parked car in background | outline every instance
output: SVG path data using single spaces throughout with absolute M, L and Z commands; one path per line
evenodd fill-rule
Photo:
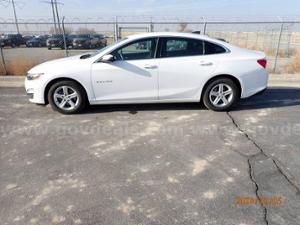
M 26 42 L 26 47 L 45 47 L 46 45 L 46 38 L 42 36 L 38 37 L 35 37 L 31 39 Z
M 89 48 L 90 49 L 95 48 L 100 46 L 100 40 L 96 35 L 86 34 L 79 34 L 81 35 L 76 35 L 73 39 L 73 45 L 72 45 L 74 49 L 85 49 Z
M 1 48 L 4 47 L 4 42 L 3 44 L 2 39 L 4 35 L 2 33 L 0 36 L 0 46 Z
M 105 36 L 101 34 L 96 34 L 92 35 L 93 37 L 98 39 L 98 43 L 97 47 L 102 47 L 100 48 L 105 47 L 107 46 L 107 40 Z
M 207 108 L 217 111 L 228 111 L 242 98 L 246 98 L 263 91 L 267 88 L 268 78 L 268 73 L 266 69 L 266 55 L 262 52 L 243 49 L 213 38 L 196 34 L 163 32 L 165 33 L 150 33 L 130 36 L 123 40 L 94 53 L 86 54 L 60 59 L 39 65 L 33 68 L 28 72 L 25 84 L 26 91 L 29 96 L 31 102 L 39 104 L 46 104 L 50 103 L 53 109 L 66 114 L 80 112 L 86 105 L 109 104 L 191 102 L 203 102 Z M 142 50 L 138 46 L 144 46 Z
M 17 47 L 23 44 L 23 39 L 21 34 L 4 34 L 1 38 L 0 40 L 2 48 L 3 47 L 9 46 L 13 48 L 16 47 Z
M 216 39 L 227 43 L 229 42 L 225 39 L 223 38 L 217 38 L 216 36 Z
M 34 35 L 22 35 L 23 41 L 23 43 L 21 44 L 26 45 L 27 41 L 28 41 L 35 37 Z
M 51 50 L 53 48 L 59 48 L 64 49 L 65 47 L 64 42 L 64 38 L 62 34 L 56 34 L 54 35 L 53 35 L 47 39 L 46 44 L 48 49 Z M 69 37 L 69 35 L 66 35 L 66 42 L 67 48 L 73 45 L 72 44 L 72 43 Z
M 67 34 L 68 40 L 68 47 L 74 48 L 73 47 L 73 43 L 74 37 L 75 39 L 77 35 L 73 34 L 69 34 L 68 36 Z

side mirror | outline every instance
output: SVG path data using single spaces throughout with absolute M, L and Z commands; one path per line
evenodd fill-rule
M 101 59 L 100 61 L 104 63 L 109 63 L 114 61 L 114 56 L 110 54 L 106 55 L 104 55 Z

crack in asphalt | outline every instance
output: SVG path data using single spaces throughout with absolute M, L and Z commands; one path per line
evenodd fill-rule
M 279 173 L 283 175 L 290 185 L 291 185 L 297 190 L 297 194 L 300 194 L 300 186 L 291 175 L 289 175 L 283 171 L 282 166 L 280 166 L 278 162 L 279 160 L 274 159 L 274 157 L 268 156 L 261 147 L 257 144 L 255 140 L 250 137 L 237 123 L 233 117 L 230 113 L 231 112 L 226 112 L 226 113 L 231 120 L 234 125 L 256 148 L 260 150 L 260 153 L 248 156 L 250 157 L 254 157 L 260 154 L 262 154 L 264 157 L 269 158 L 272 160 L 276 167 Z M 244 156 L 247 158 L 249 158 L 245 155 L 240 153 L 240 155 Z
M 264 156 L 269 158 L 268 156 L 263 150 L 249 135 L 242 129 L 240 127 L 235 120 L 232 115 L 228 112 L 226 112 L 226 113 L 231 120 L 232 122 L 235 126 L 249 141 L 259 150 L 260 150 L 260 153 L 258 154 L 262 154 Z M 251 155 L 253 156 L 257 155 L 256 153 L 255 155 Z
M 252 182 L 254 183 L 255 187 L 255 192 L 256 196 L 259 201 L 260 204 L 264 211 L 264 220 L 267 225 L 269 225 L 268 216 L 267 218 L 268 213 L 267 209 L 262 202 L 260 197 L 258 193 L 259 189 L 259 187 L 253 175 L 253 170 L 251 162 L 251 160 L 255 160 L 255 158 L 261 155 L 268 159 L 271 159 L 276 167 L 278 171 L 288 182 L 288 183 L 296 189 L 298 195 L 300 192 L 300 186 L 298 185 L 293 177 L 284 172 L 282 166 L 280 166 L 278 162 L 279 160 L 274 159 L 274 158 L 267 155 L 262 148 L 257 144 L 255 140 L 250 137 L 239 125 L 235 120 L 233 116 L 229 113 L 231 112 L 226 112 L 227 116 L 229 117 L 236 128 L 254 145 L 260 152 L 249 156 L 243 155 L 245 154 L 240 154 L 247 158 L 247 160 L 249 168 L 249 175 Z
M 264 220 L 267 225 L 269 225 L 269 222 L 267 217 L 268 213 L 267 209 L 263 204 L 261 199 L 258 193 L 259 188 L 257 183 L 255 179 L 254 178 L 253 174 L 253 170 L 250 160 L 250 158 L 248 158 L 247 163 L 248 161 L 249 171 L 249 175 L 252 182 L 254 183 L 255 187 L 255 194 L 257 198 L 260 203 L 261 207 L 263 208 L 264 214 Z
M 242 129 L 240 127 L 235 120 L 232 115 L 228 112 L 226 112 L 227 116 L 229 117 L 236 128 L 253 144 L 260 152 L 256 154 L 249 156 L 245 156 L 247 159 L 249 170 L 249 176 L 251 180 L 255 186 L 255 194 L 260 204 L 263 209 L 264 215 L 264 220 L 267 225 L 269 225 L 268 216 L 268 211 L 267 209 L 262 202 L 262 201 L 258 193 L 259 189 L 259 187 L 253 175 L 253 170 L 251 162 L 251 160 L 260 155 L 262 155 L 265 157 L 269 158 L 267 155 L 259 145 Z
M 283 171 L 282 166 L 280 166 L 278 162 L 280 160 L 277 160 L 273 158 L 272 159 L 272 160 L 275 165 L 277 169 L 285 178 L 290 184 L 291 185 L 297 190 L 297 193 L 295 194 L 300 194 L 300 186 L 295 179 L 296 178 L 294 178 Z

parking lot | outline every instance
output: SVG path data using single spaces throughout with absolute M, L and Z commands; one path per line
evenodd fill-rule
M 234 111 L 220 113 L 209 111 L 196 104 L 126 105 L 98 106 L 89 107 L 84 114 L 66 116 L 52 111 L 50 107 L 37 106 L 29 103 L 23 88 L 0 88 L 0 133 L 1 137 L 0 186 L 0 212 L 1 224 L 79 224 L 90 225 L 94 224 L 167 225 L 182 224 L 251 225 L 257 224 L 284 225 L 300 225 L 300 107 L 300 82 L 285 82 L 275 81 L 264 94 L 242 101 Z

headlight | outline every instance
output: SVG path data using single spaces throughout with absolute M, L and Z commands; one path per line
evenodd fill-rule
M 33 73 L 35 74 L 31 73 L 28 73 L 27 76 L 28 81 L 29 80 L 33 80 L 37 79 L 41 76 L 45 74 L 43 73 Z

